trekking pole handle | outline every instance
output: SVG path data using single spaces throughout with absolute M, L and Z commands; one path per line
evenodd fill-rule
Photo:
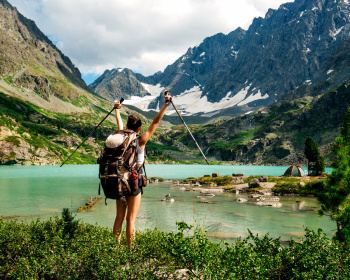
M 172 97 L 170 97 L 170 99 L 165 101 L 165 103 L 173 102 L 172 101 Z M 164 95 L 165 96 L 169 93 L 170 94 L 167 90 L 166 92 L 165 90 Z
M 125 98 L 121 98 L 119 102 L 120 102 L 120 105 L 123 103 L 124 99 Z M 119 109 L 115 107 L 114 107 L 114 109 Z M 116 101 L 115 102 L 116 104 Z
M 78 149 L 87 139 L 87 138 L 91 136 L 92 134 L 102 123 L 113 111 L 114 110 L 115 110 L 114 106 L 113 108 L 104 118 L 90 133 L 90 134 L 86 136 L 82 142 L 73 152 L 60 166 L 61 167 L 65 164 Z M 124 100 L 122 97 L 120 100 L 120 105 Z

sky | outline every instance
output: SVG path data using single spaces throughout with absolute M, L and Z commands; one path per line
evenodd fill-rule
M 186 52 L 188 48 L 198 45 L 206 38 L 221 32 L 227 34 L 239 27 L 247 29 L 255 17 L 264 17 L 269 8 L 276 9 L 282 4 L 293 0 L 8 0 L 24 16 L 34 21 L 42 32 L 50 38 L 65 55 L 69 57 L 82 74 L 83 79 L 89 85 L 107 69 L 120 68 L 127 68 L 147 76 L 163 70 Z

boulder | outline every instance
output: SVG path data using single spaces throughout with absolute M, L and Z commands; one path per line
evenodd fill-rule
M 261 202 L 257 202 L 256 205 L 261 206 L 266 206 L 278 208 L 282 207 L 282 203 L 280 202 L 275 202 L 263 201 L 259 201 Z
M 242 202 L 247 202 L 247 199 L 241 198 L 239 198 L 238 197 L 237 202 L 244 203 Z
M 268 177 L 266 175 L 262 175 L 261 177 L 260 175 L 259 182 L 267 182 L 268 181 Z
M 230 182 L 231 185 L 235 185 L 244 183 L 244 181 L 242 177 L 233 177 Z
M 170 196 L 172 195 L 168 194 L 160 201 L 170 202 L 174 202 L 175 200 Z
M 260 187 L 260 184 L 258 179 L 255 178 L 251 180 L 248 184 L 249 188 L 256 188 Z
M 221 177 L 221 174 L 219 173 L 212 173 L 212 177 Z
M 199 195 L 196 197 L 214 197 L 215 195 L 209 192 L 205 191 L 201 191 Z
M 280 198 L 277 196 L 260 196 L 260 201 L 271 202 L 276 202 L 280 201 Z
M 238 174 L 233 173 L 232 176 L 235 177 L 242 177 L 245 175 L 242 173 L 236 173 Z

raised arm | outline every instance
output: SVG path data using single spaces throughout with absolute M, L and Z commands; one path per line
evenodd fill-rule
M 120 101 L 116 101 L 118 102 L 115 102 L 114 106 L 116 113 L 116 119 L 118 127 L 118 130 L 123 130 L 123 124 L 121 116 L 119 110 L 121 107 Z
M 162 119 L 170 103 L 171 97 L 169 92 L 167 92 L 167 93 L 165 96 L 165 103 L 162 107 L 158 113 L 154 118 L 148 129 L 141 135 L 139 139 L 139 143 L 141 150 L 144 150 L 145 146 L 147 142 L 151 137 L 155 131 L 158 125 Z

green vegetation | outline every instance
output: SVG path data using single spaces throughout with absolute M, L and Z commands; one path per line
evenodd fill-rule
M 192 177 L 188 178 L 182 182 L 190 182 L 188 181 L 197 182 L 197 181 L 201 184 L 206 185 L 215 184 L 219 186 L 224 186 L 229 185 L 233 177 L 231 176 L 226 176 L 222 177 L 204 177 L 194 178 Z
M 6 126 L 11 130 L 21 135 L 24 140 L 35 149 L 41 148 L 47 149 L 51 153 L 46 157 L 52 157 L 52 160 L 61 160 L 71 152 L 69 143 L 76 143 L 78 138 L 82 140 L 87 134 L 86 131 L 91 132 L 99 120 L 95 111 L 91 114 L 85 114 L 73 115 L 63 114 L 47 111 L 28 102 L 25 102 L 17 98 L 6 95 L 0 92 L 0 126 Z M 66 164 L 89 164 L 96 163 L 96 148 L 85 143 Z M 95 136 L 97 144 L 102 148 L 102 144 L 99 138 L 103 139 L 117 126 L 106 120 L 103 125 L 94 132 L 93 136 Z M 17 147 L 20 145 L 20 137 L 16 136 L 7 136 L 4 140 L 12 144 Z M 0 157 L 4 160 L 9 157 L 3 156 Z M 85 98 L 80 99 L 87 102 Z M 17 159 L 14 156 L 10 158 Z M 55 139 L 59 136 L 59 140 Z
M 310 174 L 313 175 L 318 176 L 322 174 L 325 170 L 325 161 L 324 157 L 320 155 L 320 150 L 319 152 L 318 144 L 309 136 L 306 140 L 304 153 L 308 161 L 308 170 L 311 170 Z
M 14 146 L 19 147 L 20 143 L 19 137 L 17 136 L 6 136 L 4 140 L 8 142 L 13 144 Z
M 57 217 L 46 221 L 35 220 L 28 224 L 15 221 L 5 222 L 0 218 L 0 278 L 5 279 L 174 279 L 182 272 L 185 279 L 344 279 L 350 278 L 350 256 L 347 248 L 337 241 L 330 241 L 321 230 L 314 232 L 306 229 L 304 238 L 296 242 L 292 238 L 287 246 L 282 246 L 280 240 L 271 238 L 267 235 L 260 237 L 249 232 L 249 238 L 237 239 L 234 244 L 211 242 L 201 228 L 194 228 L 183 222 L 177 223 L 178 231 L 174 233 L 165 233 L 156 229 L 137 232 L 133 248 L 127 248 L 125 234 L 122 234 L 122 244 L 118 245 L 111 230 L 97 226 L 75 221 L 71 213 L 66 208 L 62 214 L 62 218 Z
M 322 215 L 328 215 L 335 221 L 337 226 L 336 239 L 345 243 L 350 247 L 350 166 L 349 168 L 350 160 L 350 139 L 349 135 L 350 127 L 350 108 L 348 108 L 343 120 L 341 132 L 341 137 L 337 137 L 333 146 L 332 151 L 334 158 L 332 165 L 334 169 L 326 182 L 323 190 L 317 196 L 321 204 L 321 210 L 318 212 Z
M 317 181 L 313 181 L 309 182 L 304 185 L 300 183 L 291 183 L 293 182 L 285 183 L 278 183 L 272 188 L 272 192 L 279 194 L 295 194 L 303 196 L 308 195 L 316 195 L 321 191 L 323 190 L 325 184 L 325 180 L 321 180 Z

